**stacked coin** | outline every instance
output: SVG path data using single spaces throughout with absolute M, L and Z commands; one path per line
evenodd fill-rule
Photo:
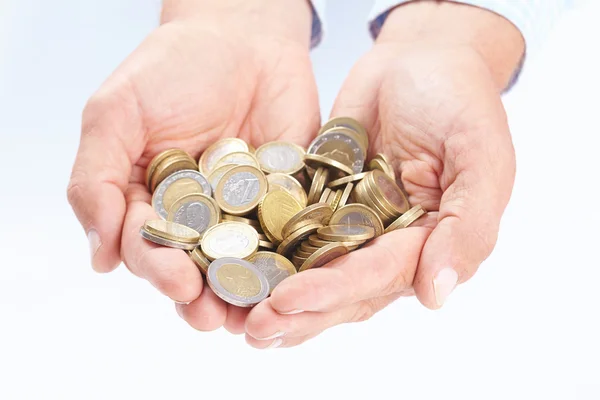
M 296 273 L 321 266 L 358 248 L 370 240 L 393 230 L 407 227 L 427 212 L 419 205 L 410 209 L 407 198 L 395 181 L 394 171 L 388 158 L 383 154 L 378 154 L 367 163 L 368 139 L 366 130 L 352 118 L 334 118 L 326 123 L 306 150 L 295 144 L 281 141 L 267 143 L 255 149 L 239 138 L 223 138 L 206 149 L 197 162 L 182 149 L 169 149 L 155 156 L 148 165 L 146 182 L 152 194 L 152 206 L 163 220 L 147 221 L 140 231 L 144 238 L 160 245 L 187 250 L 191 258 L 206 277 L 209 287 L 224 301 L 242 307 L 251 307 L 267 297 L 282 280 Z M 370 171 L 362 172 L 366 164 Z

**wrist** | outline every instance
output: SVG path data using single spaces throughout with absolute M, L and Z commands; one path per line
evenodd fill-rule
M 309 0 L 215 0 L 164 0 L 161 18 L 161 24 L 179 20 L 193 20 L 195 24 L 209 29 L 226 31 L 232 33 L 238 33 L 243 36 L 252 35 L 269 35 L 308 44 L 310 40 L 312 17 L 312 11 Z
M 479 55 L 488 68 L 500 90 L 504 89 L 512 77 L 516 69 L 520 65 L 525 49 L 524 40 L 520 32 L 510 21 L 495 13 L 481 8 L 449 1 L 445 2 L 429 1 L 413 1 L 397 7 L 390 12 L 377 39 L 377 44 L 396 44 L 401 47 L 406 46 L 425 48 L 429 47 L 434 48 L 468 47 Z

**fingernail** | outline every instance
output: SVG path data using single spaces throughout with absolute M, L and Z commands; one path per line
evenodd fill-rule
M 301 310 L 297 309 L 287 312 L 279 312 L 279 314 L 286 315 L 291 315 L 298 314 L 304 312 L 304 310 Z
M 192 302 L 182 302 L 174 300 L 173 300 L 176 304 L 183 305 L 188 305 Z
M 278 338 L 274 340 L 266 349 L 271 349 L 279 347 L 282 343 L 283 342 L 282 339 Z
M 279 331 L 275 333 L 274 334 L 267 337 L 261 338 L 255 338 L 258 340 L 269 340 L 281 337 L 282 336 L 286 333 Z
M 181 317 L 179 318 L 185 319 L 183 315 L 183 310 L 180 303 L 176 303 L 176 306 L 175 306 L 177 314 Z
M 439 271 L 433 282 L 435 296 L 438 307 L 440 307 L 443 305 L 447 298 L 454 289 L 457 283 L 458 279 L 458 273 L 453 269 L 448 267 Z
M 94 259 L 96 254 L 101 245 L 102 245 L 100 237 L 95 229 L 91 229 L 88 233 L 88 237 L 90 253 L 91 260 L 92 266 L 95 270 Z

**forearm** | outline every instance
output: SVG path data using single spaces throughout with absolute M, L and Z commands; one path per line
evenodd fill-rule
M 310 4 L 308 0 L 172 0 L 164 0 L 161 18 L 161 24 L 174 20 L 193 19 L 201 23 L 219 27 L 226 26 L 243 31 L 261 34 L 274 34 L 283 38 L 309 43 L 312 15 Z
M 490 11 L 476 7 L 447 1 L 442 2 L 432 1 L 413 1 L 400 6 L 394 9 L 387 18 L 380 34 L 377 39 L 377 43 L 396 43 L 400 45 L 421 46 L 468 46 L 478 53 L 488 66 L 500 90 L 505 88 L 522 59 L 524 53 L 525 45 L 522 35 L 513 24 L 501 16 Z

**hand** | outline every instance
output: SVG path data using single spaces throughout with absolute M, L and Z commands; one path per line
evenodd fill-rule
M 253 309 L 246 322 L 247 340 L 253 347 L 294 346 L 337 324 L 365 320 L 399 297 L 415 294 L 422 304 L 431 309 L 439 308 L 456 285 L 469 279 L 492 250 L 496 241 L 500 219 L 511 193 L 515 170 L 515 157 L 500 94 L 521 58 L 524 46 L 520 34 L 507 20 L 487 11 L 454 3 L 415 2 L 396 8 L 388 18 L 374 48 L 358 62 L 342 88 L 332 112 L 333 116 L 351 116 L 363 123 L 370 135 L 370 156 L 381 151 L 392 159 L 395 170 L 413 205 L 422 204 L 430 213 L 411 227 L 383 235 L 362 249 L 335 260 L 325 267 L 300 273 L 285 280 L 274 290 L 271 297 Z
M 144 183 L 145 168 L 154 155 L 168 148 L 182 148 L 197 158 L 203 149 L 223 137 L 239 137 L 257 146 L 267 141 L 286 140 L 306 145 L 312 132 L 317 130 L 320 122 L 317 92 L 309 57 L 311 9 L 305 0 L 270 1 L 214 0 L 165 0 L 161 26 L 120 66 L 89 101 L 84 111 L 81 141 L 68 190 L 68 198 L 90 241 L 93 268 L 99 272 L 109 272 L 123 261 L 133 274 L 147 280 L 165 295 L 177 302 L 177 311 L 188 323 L 199 330 L 212 330 L 224 325 L 233 332 L 243 333 L 247 311 L 227 305 L 210 290 L 203 290 L 203 279 L 198 269 L 183 251 L 156 246 L 140 238 L 139 231 L 145 220 L 159 218 L 150 205 L 151 196 Z

